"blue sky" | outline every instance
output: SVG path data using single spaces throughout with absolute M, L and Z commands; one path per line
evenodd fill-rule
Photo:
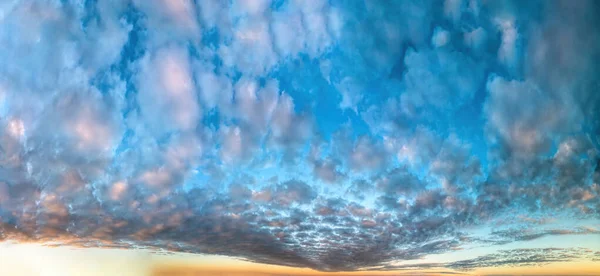
M 465 0 L 425 1 L 311 1 L 263 0 L 231 1 L 143 0 L 123 1 L 65 0 L 27 1 L 9 0 L 0 2 L 0 239 L 42 242 L 64 240 L 64 245 L 159 249 L 231 256 L 255 262 L 336 271 L 395 269 L 396 261 L 421 259 L 477 246 L 489 247 L 563 235 L 586 235 L 598 241 L 600 198 L 600 100 L 598 72 L 600 60 L 599 4 L 594 1 L 487 1 Z M 440 265 L 455 269 L 511 264 L 507 252 Z M 522 250 L 524 255 L 547 249 L 542 244 Z M 556 262 L 567 255 L 557 251 Z M 545 262 L 534 257 L 530 264 Z M 598 259 L 598 251 L 588 257 Z

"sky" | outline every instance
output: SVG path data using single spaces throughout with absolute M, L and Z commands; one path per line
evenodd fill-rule
M 383 1 L 357 0 L 0 0 L 0 262 L 0 269 L 8 269 L 12 275 L 94 275 L 107 268 L 112 275 L 165 275 L 201 271 L 267 275 L 327 275 L 570 274 L 598 274 L 600 267 L 600 21 L 600 1 L 588 0 L 414 0 Z

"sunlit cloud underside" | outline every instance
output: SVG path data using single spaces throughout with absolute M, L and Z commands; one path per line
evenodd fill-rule
M 381 273 L 392 271 L 448 273 L 519 274 L 520 269 L 557 268 L 559 264 L 578 264 L 582 273 L 592 274 L 600 260 L 600 1 L 502 1 L 450 0 L 420 1 L 264 0 L 105 0 L 0 1 L 0 241 L 72 248 L 104 248 L 172 254 L 190 253 L 228 258 L 252 264 L 320 272 Z

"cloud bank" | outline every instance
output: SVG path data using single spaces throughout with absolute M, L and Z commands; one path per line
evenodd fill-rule
M 0 240 L 36 241 L 64 245 L 136 248 L 228 255 L 262 263 L 304 267 L 330 271 L 351 271 L 458 250 L 473 244 L 502 244 L 561 234 L 598 235 L 597 228 L 547 227 L 541 222 L 550 219 L 600 220 L 600 102 L 598 68 L 600 57 L 599 3 L 595 1 L 497 1 L 456 0 L 434 1 L 298 1 L 288 0 L 218 1 L 164 0 L 142 1 L 9 1 L 0 2 Z M 532 248 L 515 260 L 509 251 L 446 265 L 457 270 L 509 264 L 536 264 L 567 259 L 578 252 Z M 470 236 L 467 229 L 492 225 L 499 220 L 510 222 L 481 237 Z

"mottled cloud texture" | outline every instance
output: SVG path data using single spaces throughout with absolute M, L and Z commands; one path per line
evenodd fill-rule
M 566 234 L 598 235 L 598 226 L 547 225 L 549 220 L 599 221 L 600 202 L 600 1 L 487 1 L 465 0 L 410 1 L 178 0 L 52 0 L 36 1 L 0 0 L 0 240 L 34 241 L 62 245 L 138 248 L 227 255 L 262 263 L 306 267 L 329 271 L 394 268 L 393 262 L 455 251 L 472 246 L 496 245 Z M 595 255 L 582 249 L 540 249 L 500 252 L 441 266 L 463 269 L 510 264 L 535 264 Z M 468 230 L 488 226 L 492 229 L 477 237 Z

